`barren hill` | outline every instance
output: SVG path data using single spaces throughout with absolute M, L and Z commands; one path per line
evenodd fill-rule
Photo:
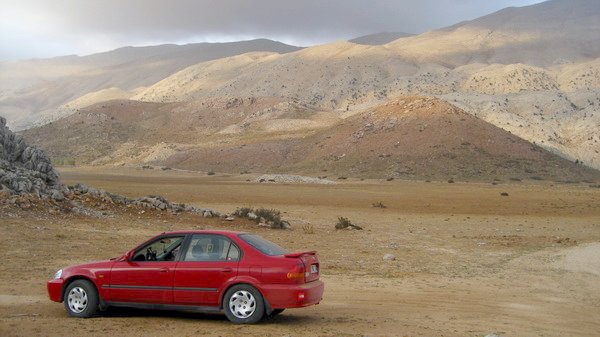
M 55 161 L 75 161 L 79 163 L 161 163 L 171 156 L 180 155 L 189 149 L 204 144 L 228 144 L 236 141 L 235 137 L 252 139 L 255 134 L 270 133 L 281 133 L 280 129 L 289 134 L 294 132 L 291 121 L 295 121 L 297 129 L 305 131 L 311 127 L 332 124 L 337 118 L 325 116 L 308 107 L 274 98 L 238 97 L 240 98 L 168 103 L 155 103 L 126 100 L 116 100 L 100 103 L 84 108 L 69 116 L 43 126 L 23 131 L 24 136 L 35 144 L 42 144 Z M 280 122 L 284 122 L 286 128 L 281 128 Z
M 555 79 L 543 69 L 535 67 L 520 64 L 502 65 L 497 64 L 489 66 L 470 75 L 463 85 L 463 91 L 472 91 L 494 95 L 499 94 L 518 93 L 524 91 L 558 90 L 558 85 Z
M 21 129 L 54 120 L 74 111 L 63 108 L 56 112 L 56 108 L 89 93 L 110 88 L 128 91 L 153 84 L 179 70 L 200 62 L 256 51 L 283 53 L 294 51 L 300 48 L 269 40 L 261 39 L 257 40 L 226 43 L 203 43 L 183 45 L 167 45 L 144 47 L 127 47 L 108 52 L 84 56 L 69 56 L 38 60 L 30 60 L 11 62 L 0 62 L 0 109 L 7 118 L 13 129 Z
M 153 102 L 177 102 L 241 96 L 252 97 L 270 96 L 301 103 L 321 110 L 334 111 L 341 115 L 351 114 L 406 94 L 423 94 L 434 95 L 455 102 L 468 112 L 569 159 L 582 161 L 591 167 L 600 168 L 600 145 L 594 131 L 600 124 L 600 115 L 597 111 L 600 101 L 600 76 L 598 59 L 588 62 L 561 65 L 545 68 L 522 64 L 473 64 L 451 69 L 435 64 L 416 65 L 405 61 L 383 46 L 364 46 L 345 43 L 337 43 L 307 49 L 289 54 L 248 54 L 200 64 L 185 69 L 140 92 L 134 99 Z
M 136 95 L 133 99 L 156 102 L 169 102 L 221 97 L 250 96 L 278 96 L 326 109 L 338 109 L 375 99 L 385 99 L 387 94 L 384 86 L 400 77 L 412 75 L 417 71 L 418 67 L 397 57 L 393 52 L 381 46 L 368 46 L 358 45 L 347 42 L 339 42 L 308 48 L 290 54 L 254 53 L 237 56 L 194 65 L 166 78 Z
M 442 29 L 403 39 L 390 43 L 389 47 L 395 50 L 401 55 L 418 63 L 431 62 L 454 67 L 471 63 L 500 63 L 504 64 L 523 63 L 540 66 L 547 66 L 567 62 L 587 61 L 600 56 L 600 3 L 596 0 L 551 0 L 539 4 L 523 7 L 510 7 L 489 15 Z
M 272 98 L 268 99 L 241 98 L 229 101 L 193 102 L 158 103 L 127 101 L 113 101 L 88 107 L 71 116 L 42 127 L 28 130 L 23 135 L 30 141 L 43 145 L 56 161 L 76 157 L 79 163 L 147 164 L 208 171 L 294 173 L 317 175 L 381 178 L 424 179 L 444 180 L 449 179 L 483 181 L 515 179 L 588 180 L 600 179 L 600 173 L 563 159 L 438 99 L 408 96 L 354 114 L 342 119 L 332 114 Z
M 600 173 L 565 160 L 438 99 L 410 96 L 388 102 L 346 119 L 339 126 L 325 130 L 304 141 L 300 148 L 293 151 L 300 165 L 290 163 L 289 158 L 283 161 L 294 171 L 315 168 L 341 175 L 362 176 L 385 176 L 398 178 L 443 180 L 452 177 L 462 180 L 511 179 L 541 179 L 564 180 L 598 179 Z

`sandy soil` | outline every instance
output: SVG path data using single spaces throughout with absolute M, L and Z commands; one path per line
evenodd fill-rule
M 62 180 L 68 183 L 81 182 L 126 195 L 160 194 L 174 200 L 229 212 L 240 206 L 265 206 L 280 209 L 295 227 L 294 231 L 279 231 L 256 228 L 250 223 L 153 212 L 116 213 L 106 218 L 85 218 L 68 214 L 50 215 L 39 212 L 26 213 L 0 208 L 0 235 L 4 239 L 3 262 L 0 266 L 0 336 L 70 336 L 75 335 L 161 336 L 165 334 L 223 336 L 246 335 L 267 336 L 482 336 L 493 332 L 506 336 L 596 336 L 600 328 L 600 285 L 598 260 L 600 252 L 600 190 L 581 185 L 459 184 L 391 181 L 348 181 L 335 185 L 292 185 L 245 182 L 253 176 L 207 176 L 201 173 L 120 168 L 61 168 Z M 313 307 L 286 311 L 282 315 L 254 326 L 237 326 L 228 322 L 224 316 L 141 310 L 111 310 L 101 317 L 84 320 L 69 318 L 60 304 L 51 302 L 46 297 L 45 281 L 58 269 L 66 265 L 116 256 L 159 231 L 181 228 L 229 228 L 254 231 L 293 250 L 305 248 L 318 249 L 327 289 L 322 304 Z M 364 227 L 364 231 L 337 231 L 332 228 L 338 216 L 345 216 Z M 397 260 L 384 262 L 381 257 L 386 253 L 396 254 Z M 307 234 L 302 229 L 303 224 L 312 224 L 315 234 Z M 387 208 L 373 208 L 372 203 L 381 201 Z

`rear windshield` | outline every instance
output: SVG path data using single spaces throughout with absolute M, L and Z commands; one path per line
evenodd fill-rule
M 287 254 L 288 251 L 274 243 L 267 240 L 257 235 L 253 234 L 240 234 L 239 237 L 244 241 L 263 253 L 270 256 L 280 255 Z

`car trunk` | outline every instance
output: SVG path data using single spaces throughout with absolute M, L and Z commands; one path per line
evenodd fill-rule
M 320 267 L 318 258 L 315 251 L 309 251 L 307 252 L 302 252 L 286 254 L 285 255 L 286 258 L 296 258 L 300 260 L 304 266 L 304 278 L 305 282 L 309 282 L 314 281 L 319 279 L 320 271 Z

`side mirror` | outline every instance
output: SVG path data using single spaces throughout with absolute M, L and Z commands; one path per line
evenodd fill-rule
M 131 261 L 133 257 L 133 253 L 134 253 L 133 251 L 129 251 L 125 253 L 121 260 L 122 261 Z

